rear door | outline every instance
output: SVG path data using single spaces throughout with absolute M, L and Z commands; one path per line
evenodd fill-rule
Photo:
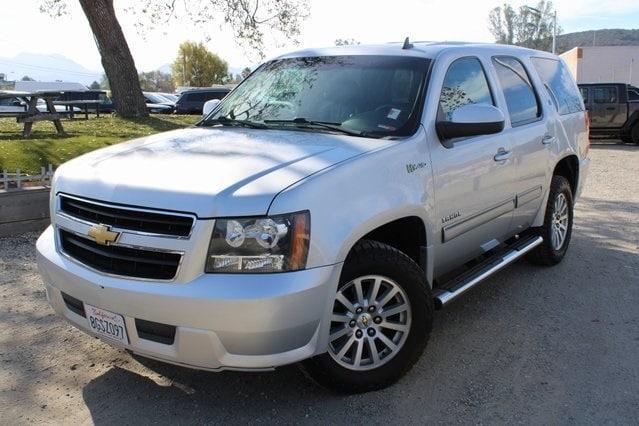
M 492 63 L 499 89 L 499 94 L 503 96 L 504 108 L 509 124 L 504 131 L 511 141 L 513 153 L 512 159 L 514 167 L 513 189 L 515 201 L 515 208 L 509 232 L 515 234 L 530 227 L 542 200 L 542 195 L 547 183 L 547 172 L 550 155 L 546 146 L 556 142 L 556 129 L 549 124 L 550 117 L 544 116 L 539 94 L 533 84 L 529 70 L 523 60 L 512 56 L 493 56 Z
M 514 208 L 512 185 L 514 165 L 509 156 L 512 152 L 511 139 L 504 133 L 456 139 L 447 147 L 435 139 L 431 147 L 431 157 L 434 171 L 435 197 L 441 231 L 441 239 L 435 247 L 437 260 L 435 274 L 440 275 L 476 256 L 496 246 L 498 242 L 506 237 Z M 497 105 L 485 69 L 487 64 L 474 55 L 451 60 L 440 84 L 433 80 L 433 89 L 439 94 L 438 113 L 439 119 L 450 119 L 454 110 L 468 103 Z
M 592 127 L 603 128 L 617 128 L 622 126 L 626 120 L 627 116 L 626 103 L 621 103 L 619 91 L 617 85 L 602 85 L 600 86 L 594 86 L 590 87 L 592 104 L 590 112 Z

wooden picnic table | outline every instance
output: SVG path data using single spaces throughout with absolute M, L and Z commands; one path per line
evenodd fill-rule
M 63 91 L 44 91 L 28 92 L 6 91 L 0 93 L 0 98 L 12 98 L 14 97 L 27 99 L 26 112 L 4 113 L 0 116 L 8 117 L 6 116 L 16 117 L 18 123 L 23 123 L 23 127 L 22 136 L 26 138 L 31 135 L 33 123 L 39 121 L 51 121 L 54 123 L 57 133 L 61 135 L 65 134 L 61 121 L 62 116 L 69 114 L 65 113 L 58 113 L 55 108 L 54 100 L 63 94 Z M 42 112 L 38 110 L 37 105 L 39 99 L 44 100 L 46 107 L 46 111 Z
M 100 117 L 100 104 L 103 102 L 99 100 L 72 100 L 68 101 L 54 101 L 54 105 L 65 106 L 70 118 L 73 118 L 75 113 L 73 109 L 77 107 L 83 110 L 86 119 L 88 120 L 89 110 L 89 106 L 95 106 L 96 117 Z

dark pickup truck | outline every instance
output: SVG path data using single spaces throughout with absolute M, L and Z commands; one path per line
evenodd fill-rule
M 579 84 L 579 88 L 590 116 L 591 121 L 590 130 L 591 135 L 604 136 L 618 138 L 625 142 L 639 144 L 639 88 L 627 84 L 615 83 L 595 83 L 591 84 Z

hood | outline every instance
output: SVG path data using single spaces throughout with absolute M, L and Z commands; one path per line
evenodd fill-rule
M 283 189 L 316 172 L 366 152 L 393 143 L 387 140 L 361 138 L 335 134 L 295 131 L 228 128 L 188 128 L 154 135 L 95 151 L 65 163 L 58 170 L 54 184 L 55 191 L 108 202 L 193 213 L 200 217 L 265 215 L 272 200 Z

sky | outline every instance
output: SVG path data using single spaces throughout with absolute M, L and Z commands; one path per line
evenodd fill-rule
M 299 39 L 299 47 L 312 47 L 331 46 L 337 38 L 352 38 L 363 43 L 398 41 L 409 35 L 412 40 L 446 40 L 492 42 L 487 26 L 487 15 L 493 7 L 503 4 L 505 0 L 310 0 L 309 17 L 304 21 Z M 64 55 L 91 70 L 101 70 L 100 59 L 88 25 L 77 2 L 73 0 L 66 0 L 69 6 L 67 16 L 53 18 L 39 11 L 40 0 L 3 0 L 1 4 L 0 27 L 0 57 L 10 58 L 22 52 Z M 186 40 L 203 41 L 209 49 L 222 57 L 233 67 L 255 66 L 260 59 L 236 45 L 228 30 L 213 23 L 205 34 L 185 19 L 146 33 L 139 33 L 135 26 L 136 18 L 126 10 L 135 0 L 115 0 L 116 12 L 139 70 L 153 70 L 174 60 L 179 43 Z M 639 28 L 639 0 L 558 0 L 554 2 L 563 33 L 604 28 Z M 269 42 L 264 50 L 267 57 L 298 48 L 292 42 L 279 47 Z M 525 4 L 534 5 L 536 1 L 517 1 L 509 2 L 516 6 Z

